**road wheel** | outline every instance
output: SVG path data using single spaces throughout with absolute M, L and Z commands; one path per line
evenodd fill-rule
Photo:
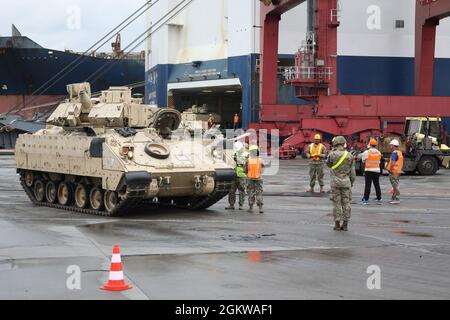
M 56 203 L 57 199 L 57 187 L 55 182 L 51 181 L 49 181 L 46 185 L 45 189 L 45 193 L 47 201 L 47 202 L 52 204 Z
M 104 198 L 103 190 L 97 187 L 93 187 L 95 188 L 92 188 L 89 194 L 89 199 L 90 207 L 94 210 L 101 211 L 103 208 L 103 196 Z
M 438 162 L 436 158 L 431 156 L 425 156 L 420 159 L 420 160 L 418 164 L 417 169 L 421 175 L 428 176 L 436 174 L 438 170 L 439 166 Z
M 26 171 L 25 174 L 25 183 L 28 188 L 31 188 L 33 186 L 34 180 L 34 173 L 31 171 Z
M 118 205 L 120 201 L 119 197 L 116 191 L 107 191 L 105 192 L 104 201 L 104 205 L 107 212 L 111 213 L 115 210 Z
M 61 182 L 58 187 L 57 192 L 58 203 L 65 206 L 70 204 L 71 203 L 73 194 L 72 193 L 72 189 L 68 182 Z
M 86 187 L 82 184 L 78 184 L 75 190 L 74 197 L 75 201 L 75 205 L 79 208 L 84 209 L 88 206 L 89 202 L 89 195 Z
M 37 180 L 35 183 L 34 188 L 34 194 L 36 201 L 40 202 L 44 202 L 45 200 L 45 185 L 41 180 Z

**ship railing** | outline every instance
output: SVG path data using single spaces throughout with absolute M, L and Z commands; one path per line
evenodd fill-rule
M 328 81 L 332 78 L 333 72 L 331 67 L 307 67 L 290 66 L 286 67 L 278 67 L 278 74 L 282 76 L 286 82 L 298 81 L 307 80 L 305 81 L 319 80 Z

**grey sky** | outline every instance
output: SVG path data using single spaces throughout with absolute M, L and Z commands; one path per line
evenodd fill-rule
M 1 5 L 0 36 L 11 36 L 11 24 L 15 24 L 22 34 L 32 39 L 36 42 L 45 47 L 58 50 L 70 49 L 76 51 L 83 51 L 87 49 L 146 2 L 145 0 L 23 0 L 11 1 L 0 0 Z M 122 46 L 124 47 L 146 29 L 145 14 L 122 32 Z M 78 19 L 74 14 L 79 10 L 80 14 L 80 29 L 76 28 Z M 101 51 L 112 51 L 109 43 Z M 146 46 L 142 45 L 141 50 Z

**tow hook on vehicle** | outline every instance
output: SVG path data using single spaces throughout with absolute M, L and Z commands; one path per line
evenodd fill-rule
M 158 187 L 161 188 L 166 188 L 164 189 L 169 190 L 171 186 L 171 177 L 169 176 L 165 176 L 167 177 L 158 177 L 157 182 L 158 180 Z
M 207 175 L 202 175 L 204 176 L 196 176 L 194 177 L 194 181 L 195 191 L 202 194 L 205 193 L 209 193 L 213 191 L 215 185 L 214 178 Z
M 195 188 L 197 191 L 201 191 L 203 184 L 202 177 L 200 176 L 195 176 L 194 179 L 194 184 Z

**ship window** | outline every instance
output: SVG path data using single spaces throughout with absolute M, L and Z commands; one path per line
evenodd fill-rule
M 403 20 L 396 20 L 395 22 L 395 26 L 397 29 L 401 29 L 405 28 L 405 21 Z

